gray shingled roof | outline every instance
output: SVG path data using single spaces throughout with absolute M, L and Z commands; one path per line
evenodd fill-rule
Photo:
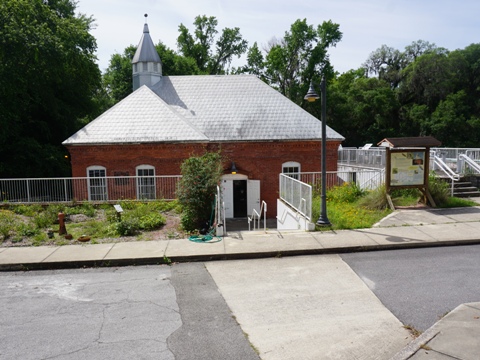
M 135 54 L 132 60 L 132 64 L 140 62 L 154 62 L 161 63 L 161 60 L 157 51 L 150 36 L 149 31 L 148 25 L 144 24 L 143 34 L 140 41 Z
M 211 76 L 180 76 L 162 77 L 161 81 L 150 89 L 144 86 L 139 89 L 62 143 L 65 145 L 150 142 L 249 141 L 290 140 L 317 140 L 321 138 L 321 122 L 291 101 L 253 75 L 237 75 Z M 327 140 L 345 140 L 340 134 L 327 127 Z

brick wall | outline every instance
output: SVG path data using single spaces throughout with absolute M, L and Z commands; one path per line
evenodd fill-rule
M 282 164 L 289 161 L 301 163 L 301 172 L 319 172 L 321 167 L 321 141 L 273 141 L 270 142 L 199 143 L 112 145 L 80 146 L 67 146 L 71 156 L 72 171 L 73 177 L 83 177 L 87 176 L 86 168 L 94 165 L 106 167 L 108 177 L 120 173 L 131 176 L 136 176 L 136 167 L 140 165 L 148 165 L 155 166 L 155 175 L 179 175 L 181 162 L 192 155 L 201 155 L 206 151 L 215 151 L 220 150 L 225 160 L 224 165 L 225 172 L 228 173 L 231 166 L 231 162 L 235 162 L 239 174 L 247 175 L 249 179 L 261 181 L 261 197 L 268 205 L 268 217 L 273 219 L 276 215 L 276 200 L 278 196 L 278 190 L 279 174 L 282 170 Z M 327 146 L 327 171 L 333 171 L 337 170 L 338 141 L 328 141 Z

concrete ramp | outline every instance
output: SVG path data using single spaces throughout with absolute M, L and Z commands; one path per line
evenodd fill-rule
M 310 256 L 206 263 L 207 268 L 243 330 L 263 360 L 312 359 L 388 359 L 405 346 L 411 339 L 408 331 L 404 329 L 400 321 L 387 310 L 378 299 L 338 255 L 327 255 L 325 256 Z

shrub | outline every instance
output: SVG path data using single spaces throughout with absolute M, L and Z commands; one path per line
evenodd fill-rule
M 181 168 L 182 178 L 179 183 L 179 187 L 177 193 L 179 202 L 182 206 L 183 210 L 181 221 L 182 227 L 187 231 L 192 231 L 196 229 L 200 229 L 210 219 L 212 206 L 216 194 L 217 186 L 220 182 L 223 171 L 221 155 L 217 152 L 213 153 L 206 153 L 200 157 L 191 157 L 183 162 Z
M 39 213 L 43 211 L 43 209 L 41 205 L 37 204 L 32 204 L 34 205 L 17 205 L 12 207 L 12 210 L 17 214 L 32 217 Z
M 138 219 L 134 218 L 125 218 L 127 219 L 123 219 L 120 221 L 115 223 L 115 229 L 118 234 L 122 236 L 131 236 L 136 235 L 139 229 L 139 224 Z
M 84 203 L 83 204 L 76 206 L 69 207 L 65 209 L 65 212 L 70 215 L 78 214 L 82 214 L 87 216 L 90 217 L 94 217 L 96 213 L 96 210 L 92 203 Z
M 52 213 L 42 212 L 34 216 L 33 221 L 35 225 L 38 229 L 42 229 L 50 227 L 54 222 L 55 218 L 52 219 Z
M 1 211 L 0 212 L 0 235 L 2 236 L 3 240 L 7 239 L 10 235 L 10 234 L 13 229 L 14 220 L 14 216 L 12 212 L 7 210 L 3 210 Z
M 39 229 L 34 226 L 36 225 L 29 223 L 27 223 L 19 222 L 15 228 L 16 234 L 22 237 L 31 237 L 40 233 Z
M 388 203 L 386 193 L 386 187 L 384 184 L 379 187 L 366 193 L 366 195 L 359 200 L 358 205 L 364 207 L 368 209 L 375 209 L 380 210 L 384 209 L 388 207 Z
M 450 192 L 448 183 L 438 178 L 433 174 L 429 174 L 429 191 L 435 203 L 439 207 L 441 207 L 448 203 L 450 196 Z
M 327 201 L 339 202 L 340 203 L 342 202 L 349 203 L 353 202 L 363 195 L 363 191 L 354 183 L 349 183 L 347 182 L 342 185 L 333 187 L 327 191 Z
M 141 217 L 139 220 L 139 227 L 140 229 L 149 231 L 150 230 L 154 230 L 159 228 L 165 225 L 166 221 L 165 217 L 161 214 L 157 212 L 153 212 L 151 213 Z

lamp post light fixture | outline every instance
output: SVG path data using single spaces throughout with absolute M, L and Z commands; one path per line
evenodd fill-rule
M 321 95 L 321 128 L 322 132 L 321 151 L 321 212 L 316 224 L 320 226 L 330 226 L 331 224 L 327 217 L 326 198 L 326 83 L 325 78 L 323 75 L 320 85 Z M 312 82 L 310 82 L 310 86 L 308 91 L 304 98 L 306 100 L 309 102 L 313 102 L 319 99 L 320 97 L 315 91 Z

